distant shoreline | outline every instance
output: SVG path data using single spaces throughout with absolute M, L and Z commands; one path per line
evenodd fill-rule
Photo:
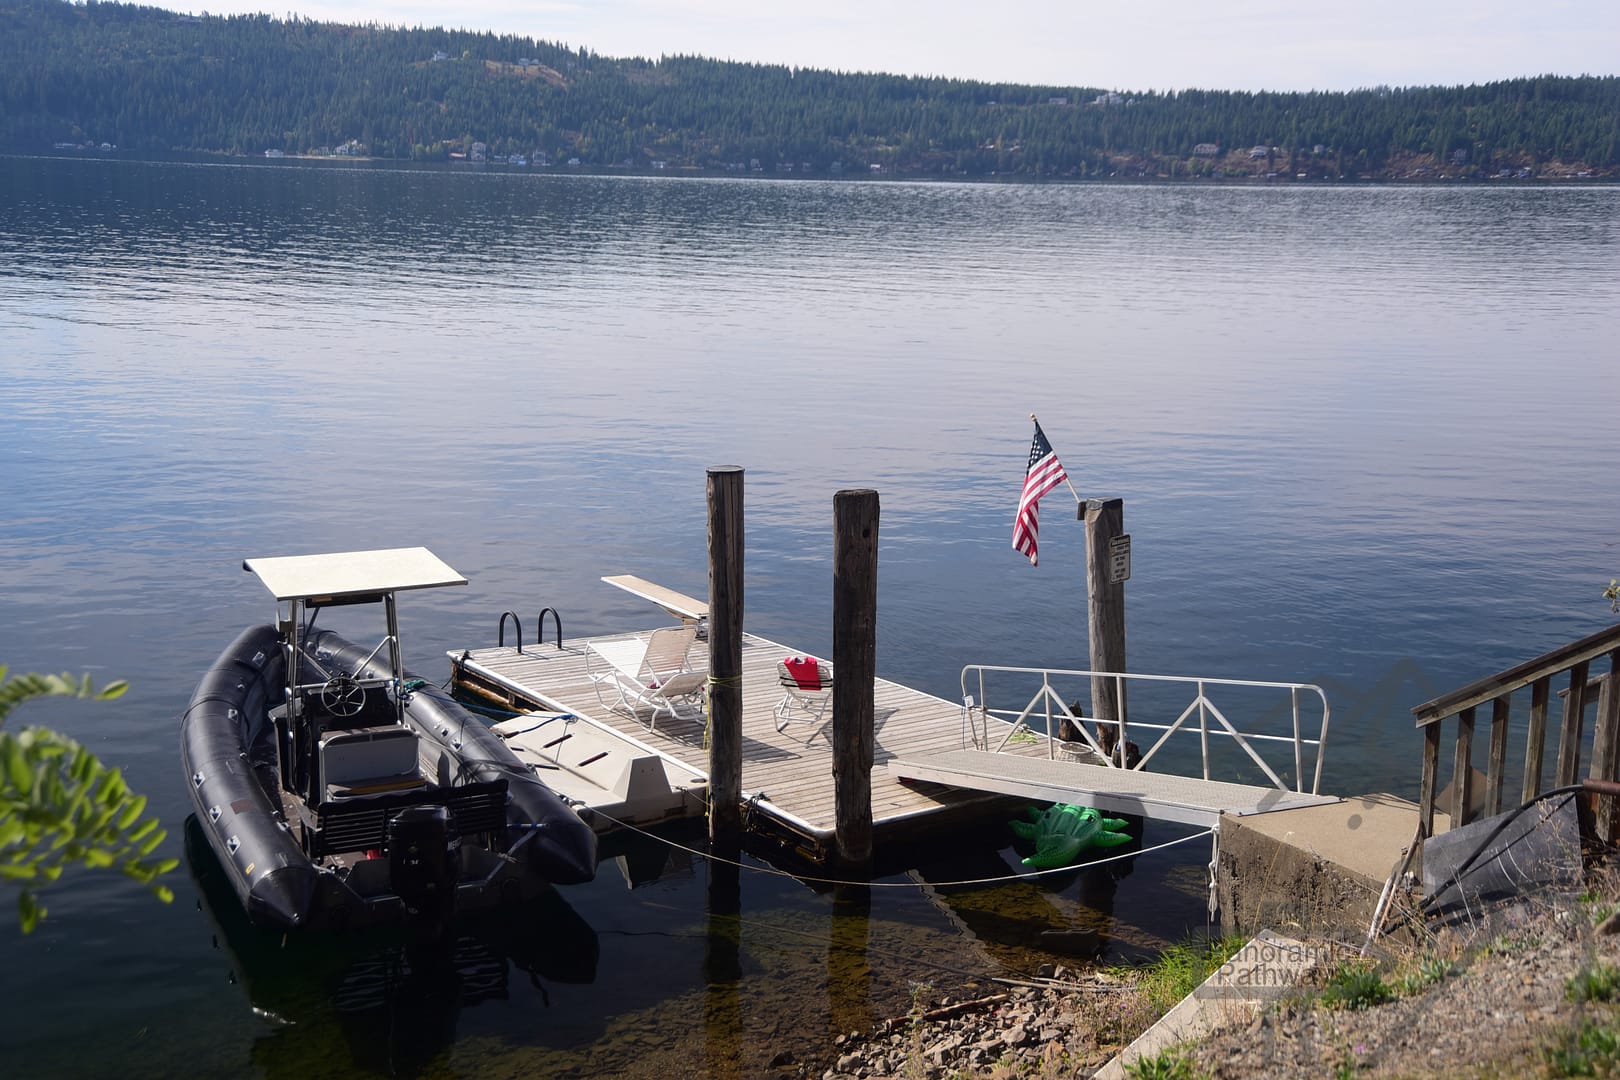
M 85 159 L 264 166 L 311 165 L 407 171 L 470 171 L 549 176 L 631 177 L 646 179 L 715 179 L 787 181 L 935 183 L 1045 185 L 1169 184 L 1200 187 L 1357 186 L 1506 186 L 1510 187 L 1603 186 L 1620 183 L 1620 170 L 1565 170 L 1521 176 L 1463 176 L 1431 171 L 1422 175 L 1365 175 L 1347 176 L 1259 174 L 1210 176 L 1172 175 L 1165 172 L 1125 171 L 1105 176 L 1050 176 L 1013 173 L 978 175 L 945 175 L 916 172 L 801 172 L 708 170 L 692 167 L 638 168 L 615 165 L 515 165 L 505 162 L 429 161 L 359 155 L 285 153 L 275 156 L 182 150 L 161 154 L 84 146 L 77 148 L 0 149 L 0 155 L 26 158 Z

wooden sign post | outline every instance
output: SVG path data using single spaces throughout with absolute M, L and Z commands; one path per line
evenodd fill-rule
M 1130 539 L 1123 529 L 1123 499 L 1088 499 L 1082 507 L 1087 549 L 1088 627 L 1090 643 L 1090 669 L 1094 672 L 1125 672 L 1126 666 L 1124 604 L 1124 581 L 1130 574 Z M 1126 705 L 1125 681 L 1093 674 L 1092 681 L 1092 714 L 1106 735 L 1119 731 L 1116 752 L 1124 761 Z M 1117 728 L 1107 721 L 1119 721 Z

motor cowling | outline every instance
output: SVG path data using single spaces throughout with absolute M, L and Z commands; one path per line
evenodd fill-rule
M 424 805 L 404 808 L 390 819 L 388 831 L 388 855 L 390 876 L 394 892 L 401 898 L 409 921 L 428 933 L 447 927 L 454 913 L 459 840 L 450 810 L 443 806 Z

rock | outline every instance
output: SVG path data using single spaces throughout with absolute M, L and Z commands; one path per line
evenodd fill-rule
M 834 1069 L 842 1073 L 852 1073 L 863 1063 L 860 1055 L 852 1053 L 839 1056 Z

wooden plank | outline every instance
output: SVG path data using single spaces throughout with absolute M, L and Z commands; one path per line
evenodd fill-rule
M 683 621 L 696 622 L 707 618 L 709 613 L 709 603 L 634 575 L 612 575 L 601 577 L 602 581 L 651 602 Z
M 1532 682 L 1532 694 L 1527 736 L 1525 766 L 1522 789 L 1522 802 L 1529 803 L 1541 790 L 1546 724 L 1551 676 L 1547 675 Z
M 1555 778 L 1555 786 L 1568 786 L 1576 783 L 1582 747 L 1582 734 L 1586 697 L 1585 689 L 1588 678 L 1588 661 L 1582 660 L 1570 668 L 1570 691 L 1564 701 L 1563 723 L 1561 727 Z
M 1458 713 L 1458 732 L 1455 746 L 1453 790 L 1453 804 L 1450 812 L 1453 828 L 1465 825 L 1470 821 L 1473 785 L 1472 749 L 1476 715 L 1476 707 L 1470 706 Z
M 1612 781 L 1620 779 L 1620 684 L 1620 649 L 1609 654 L 1610 671 L 1602 680 L 1595 727 L 1593 755 L 1589 775 L 1597 780 Z M 1613 838 L 1616 821 L 1616 800 L 1612 795 L 1598 798 L 1595 824 L 1599 840 L 1607 842 Z
M 1620 623 L 1532 660 L 1480 680 L 1413 708 L 1418 726 L 1436 722 L 1469 706 L 1475 706 L 1499 696 L 1589 661 L 1620 647 Z M 1584 674 L 1580 681 L 1584 687 Z
M 1486 801 L 1487 815 L 1494 816 L 1502 812 L 1503 791 L 1506 763 L 1507 737 L 1511 711 L 1511 694 L 1504 694 L 1494 700 L 1493 705 L 1487 772 Z
M 1424 746 L 1420 785 L 1420 824 L 1423 837 L 1433 836 L 1434 815 L 1437 786 L 1441 730 L 1439 725 L 1426 725 L 1423 732 Z

